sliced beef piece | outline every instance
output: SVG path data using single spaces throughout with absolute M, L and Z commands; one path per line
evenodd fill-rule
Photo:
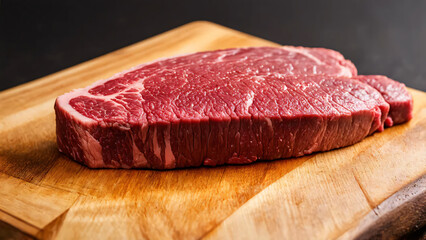
M 391 79 L 385 76 L 379 75 L 361 75 L 354 78 L 368 84 L 373 87 L 381 93 L 383 97 L 390 106 L 390 111 L 385 123 L 387 127 L 406 122 L 412 119 L 413 101 L 411 94 L 409 93 L 404 84 Z

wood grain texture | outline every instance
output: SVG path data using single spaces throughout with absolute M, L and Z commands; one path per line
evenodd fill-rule
M 399 239 L 412 232 L 418 231 L 422 228 L 426 227 L 426 177 L 425 175 L 396 193 L 376 207 L 360 221 L 358 225 L 352 229 L 346 232 L 338 238 L 339 240 L 350 239 Z
M 56 97 L 75 88 L 82 87 L 136 65 L 159 58 L 197 51 L 246 46 L 277 46 L 277 44 L 208 22 L 194 22 L 95 59 L 34 81 L 0 93 L 0 220 L 34 237 L 46 239 L 223 239 L 256 239 L 260 238 L 323 239 L 337 238 L 357 227 L 363 217 L 387 198 L 408 184 L 426 173 L 426 93 L 411 89 L 414 99 L 414 118 L 409 123 L 394 127 L 373 135 L 356 145 L 328 152 L 292 159 L 259 162 L 249 165 L 194 168 L 168 171 L 140 170 L 115 170 L 107 169 L 91 170 L 69 159 L 58 152 L 55 140 L 53 104 Z

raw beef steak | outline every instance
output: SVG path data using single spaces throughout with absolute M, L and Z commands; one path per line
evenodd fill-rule
M 383 98 L 380 87 L 368 80 L 361 82 L 354 65 L 337 52 L 328 49 L 295 47 L 259 47 L 232 49 L 203 52 L 161 60 L 142 65 L 106 80 L 98 81 L 91 86 L 68 93 L 57 98 L 55 105 L 57 129 L 57 140 L 60 151 L 79 162 L 94 168 L 140 168 L 169 169 L 193 166 L 249 163 L 261 159 L 268 160 L 298 156 L 355 144 L 376 131 L 382 131 L 389 112 L 389 102 L 399 98 L 398 94 Z M 394 123 L 401 121 L 397 114 L 391 117 Z M 408 105 L 403 110 L 411 111 Z M 380 84 L 387 84 L 379 79 Z

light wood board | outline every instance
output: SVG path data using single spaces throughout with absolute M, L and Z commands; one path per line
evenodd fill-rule
M 397 191 L 426 173 L 426 93 L 411 89 L 414 99 L 414 118 L 409 123 L 387 129 L 383 133 L 378 133 L 353 146 L 299 158 L 262 162 L 240 166 L 224 166 L 213 168 L 196 168 L 167 171 L 137 170 L 91 170 L 69 159 L 58 152 L 56 144 L 53 104 L 56 97 L 75 88 L 82 87 L 136 65 L 159 58 L 199 51 L 233 47 L 254 46 L 277 46 L 277 44 L 208 22 L 193 22 L 183 26 L 95 59 L 0 93 L 0 221 L 30 236 L 47 239 L 214 239 L 257 239 L 261 238 L 290 239 L 330 239 L 347 236 L 371 210 Z

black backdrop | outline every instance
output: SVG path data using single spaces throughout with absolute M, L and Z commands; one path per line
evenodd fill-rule
M 417 89 L 426 90 L 426 1 L 377 0 L 293 1 L 251 1 L 247 0 L 209 1 L 193 0 L 163 1 L 159 0 L 145 1 L 41 1 L 3 0 L 0 4 L 0 91 L 60 70 L 120 48 L 194 20 L 208 20 L 282 44 L 325 47 L 338 50 L 355 63 L 361 74 L 385 74 Z

